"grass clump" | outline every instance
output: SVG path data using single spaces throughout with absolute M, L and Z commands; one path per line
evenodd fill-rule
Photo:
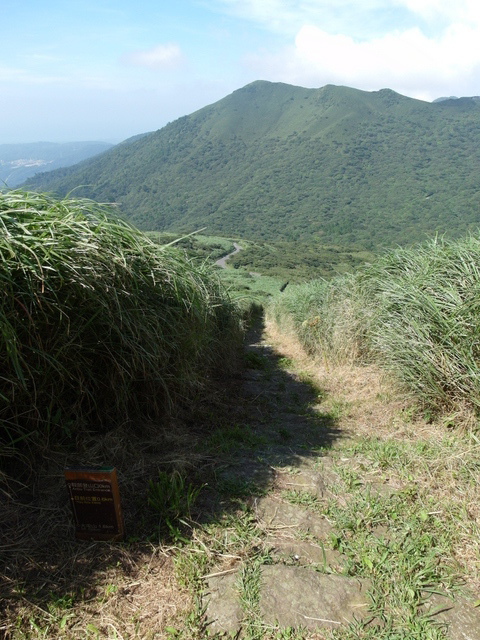
M 289 288 L 271 305 L 270 314 L 281 326 L 293 329 L 309 353 L 339 362 L 376 362 L 393 374 L 407 390 L 411 391 L 424 407 L 434 411 L 463 409 L 466 405 L 478 413 L 480 406 L 479 330 L 480 286 L 480 237 L 471 236 L 463 240 L 453 242 L 436 239 L 411 249 L 399 249 L 387 253 L 352 276 L 338 278 L 328 282 L 323 280 Z
M 166 471 L 159 470 L 157 480 L 150 480 L 148 495 L 148 504 L 156 513 L 159 519 L 158 529 L 160 534 L 169 534 L 176 541 L 182 540 L 180 525 L 184 524 L 184 518 L 191 519 L 191 510 L 202 488 L 187 481 L 185 477 L 177 471 L 170 473 Z
M 3 295 L 0 304 L 0 361 L 2 365 L 0 384 L 0 456 L 12 456 L 21 449 L 24 454 L 68 436 L 74 440 L 80 428 L 88 426 L 89 430 L 104 429 L 115 423 L 168 416 L 177 408 L 192 401 L 208 379 L 231 362 L 237 346 L 240 326 L 238 313 L 211 270 L 186 259 L 173 250 L 159 247 L 141 233 L 114 215 L 110 207 L 82 199 L 56 199 L 50 195 L 17 191 L 0 193 L 0 278 Z

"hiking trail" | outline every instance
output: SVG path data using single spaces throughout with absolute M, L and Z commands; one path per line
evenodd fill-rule
M 353 637 L 388 637 L 380 607 L 372 606 L 372 584 L 376 571 L 374 561 L 366 561 L 365 571 L 356 570 L 350 557 L 340 550 L 348 547 L 348 540 L 341 540 L 331 518 L 332 504 L 341 510 L 353 499 L 349 490 L 349 482 L 354 482 L 356 494 L 365 499 L 365 505 L 388 506 L 406 489 L 396 477 L 373 465 L 361 454 L 351 454 L 351 446 L 357 438 L 352 423 L 341 419 L 325 394 L 299 373 L 292 359 L 280 353 L 263 327 L 257 326 L 248 335 L 245 358 L 247 365 L 241 381 L 239 419 L 250 427 L 258 443 L 253 452 L 240 448 L 218 471 L 217 482 L 248 488 L 251 494 L 247 501 L 256 527 L 261 531 L 255 553 L 226 570 L 213 571 L 206 580 L 202 600 L 210 633 L 228 634 L 238 638 L 249 637 L 252 629 L 262 628 L 271 630 L 304 629 L 304 638 L 319 640 L 330 636 L 330 630 L 350 629 Z M 447 634 L 429 638 L 445 637 L 451 640 L 480 640 L 480 610 L 467 595 L 459 594 L 453 599 L 450 594 L 429 593 L 426 586 L 421 602 L 412 607 L 412 624 L 425 617 L 434 628 L 441 629 Z M 401 523 L 382 521 L 380 515 L 377 525 L 370 525 L 366 533 L 374 545 L 385 548 L 385 559 L 400 539 Z M 358 512 L 358 520 L 366 519 L 368 514 Z M 355 536 L 354 529 L 344 536 Z

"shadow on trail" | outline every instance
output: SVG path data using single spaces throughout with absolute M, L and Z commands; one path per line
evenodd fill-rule
M 213 482 L 209 482 L 210 489 L 203 499 L 204 512 L 201 521 L 216 519 L 239 499 L 264 493 L 271 487 L 278 467 L 293 467 L 304 465 L 310 458 L 313 465 L 336 441 L 344 436 L 334 415 L 321 411 L 317 408 L 322 396 L 321 390 L 313 386 L 309 381 L 287 370 L 289 362 L 263 341 L 264 323 L 260 318 L 247 336 L 245 347 L 245 368 L 232 398 L 231 422 L 211 437 L 212 452 L 216 457 Z
M 162 543 L 171 543 L 155 533 L 159 517 L 148 508 L 147 499 L 149 481 L 158 477 L 158 470 L 184 469 L 195 483 L 208 485 L 202 492 L 192 515 L 196 523 L 214 522 L 237 509 L 240 501 L 265 492 L 272 486 L 276 467 L 294 467 L 311 458 L 312 464 L 343 435 L 332 415 L 318 412 L 319 390 L 285 369 L 285 359 L 262 341 L 264 322 L 259 318 L 247 336 L 244 352 L 244 370 L 239 374 L 218 384 L 219 402 L 212 395 L 210 405 L 199 403 L 195 424 L 185 434 L 177 433 L 178 424 L 164 430 L 164 436 L 150 442 L 150 433 L 123 434 L 123 441 L 114 430 L 104 438 L 105 461 L 118 467 L 128 540 L 122 544 L 76 542 L 73 538 L 73 525 L 63 478 L 64 457 L 53 459 L 46 469 L 47 486 L 37 485 L 30 499 L 23 503 L 17 502 L 6 492 L 0 494 L 4 528 L 0 533 L 0 599 L 11 612 L 7 623 L 0 620 L 0 636 L 13 637 L 12 623 L 28 626 L 32 610 L 38 614 L 38 624 L 51 625 L 51 634 L 55 634 L 54 612 L 78 603 L 102 601 L 105 582 L 114 568 L 134 584 L 144 584 L 143 567 L 160 572 L 168 571 L 170 554 L 158 552 Z M 188 529 L 184 534 L 188 538 L 194 530 Z M 31 605 L 23 612 L 24 604 Z

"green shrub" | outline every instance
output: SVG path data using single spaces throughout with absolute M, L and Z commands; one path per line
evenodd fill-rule
M 106 428 L 118 421 L 161 417 L 169 414 L 180 404 L 188 402 L 218 369 L 228 367 L 238 344 L 240 325 L 236 309 L 209 268 L 189 261 L 174 250 L 158 247 L 143 234 L 113 215 L 111 208 L 87 200 L 57 199 L 44 194 L 9 191 L 0 195 L 0 280 L 2 291 L 0 306 L 0 453 L 8 455 L 21 444 L 44 443 L 64 435 L 67 427 L 73 436 L 80 425 L 87 425 L 90 430 Z
M 424 406 L 435 409 L 456 408 L 465 403 L 480 410 L 480 238 L 471 236 L 461 241 L 450 242 L 436 239 L 412 249 L 399 249 L 387 253 L 352 276 L 291 287 L 277 297 L 269 312 L 278 324 L 292 328 L 310 353 L 338 361 L 376 362 L 393 373 L 406 389 L 412 391 Z

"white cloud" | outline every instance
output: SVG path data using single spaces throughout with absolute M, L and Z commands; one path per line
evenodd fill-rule
M 253 22 L 270 31 L 292 36 L 304 25 L 313 25 L 332 33 L 343 33 L 359 39 L 370 37 L 372 33 L 381 34 L 386 25 L 395 26 L 401 23 L 413 25 L 420 19 L 434 18 L 443 24 L 445 16 L 465 14 L 465 6 L 471 3 L 473 8 L 478 0 L 402 0 L 230 0 L 210 0 L 213 6 L 229 14 Z
M 183 61 L 184 57 L 180 48 L 176 43 L 168 43 L 166 44 L 160 44 L 148 50 L 133 52 L 124 56 L 122 61 L 135 66 L 144 67 L 155 70 L 171 69 L 179 66 Z
M 330 33 L 350 35 L 356 39 L 371 39 L 373 33 L 378 37 L 397 28 L 410 28 L 417 26 L 427 33 L 436 33 L 439 37 L 451 24 L 462 24 L 469 27 L 480 24 L 480 3 L 476 0 L 334 0 L 224 0 L 210 0 L 211 5 L 219 10 L 255 23 L 270 31 L 292 36 L 304 25 L 313 25 Z
M 464 76 L 469 74 L 480 65 L 480 50 L 478 46 L 480 39 L 480 30 L 460 25 L 452 25 L 440 39 L 429 39 L 417 28 L 401 32 L 391 32 L 380 38 L 365 42 L 356 42 L 350 37 L 341 35 L 333 36 L 316 27 L 308 26 L 302 28 L 297 35 L 295 42 L 295 54 L 300 66 L 311 66 L 320 72 L 326 71 L 348 82 L 354 82 L 360 80 L 373 82 L 380 77 L 389 83 L 424 78 L 426 82 L 434 79 L 452 81 L 458 76 Z
M 401 30 L 391 30 L 377 37 L 360 40 L 344 33 L 334 33 L 313 24 L 305 24 L 297 32 L 292 45 L 286 47 L 277 55 L 266 55 L 250 56 L 248 64 L 264 77 L 275 76 L 276 80 L 307 86 L 322 86 L 328 83 L 345 85 L 372 91 L 387 86 L 407 95 L 431 100 L 441 95 L 474 95 L 480 93 L 480 46 L 480 22 L 459 20 L 449 25 L 436 35 L 426 35 L 419 26 Z M 441 0 L 421 0 L 421 8 L 435 8 L 441 11 L 447 5 Z M 461 4 L 461 9 L 466 11 L 473 7 L 468 0 Z M 414 0 L 398 0 L 408 4 Z
M 451 22 L 478 22 L 479 12 L 478 0 L 394 0 L 396 4 L 409 10 L 412 14 L 417 15 L 427 20 L 431 20 L 437 18 L 443 18 Z
M 220 10 L 232 15 L 254 22 L 273 32 L 292 35 L 304 24 L 322 25 L 325 29 L 337 29 L 343 23 L 356 22 L 355 17 L 361 14 L 367 14 L 385 8 L 391 8 L 391 0 L 334 0 L 304 0 L 300 2 L 296 0 L 212 0 L 212 4 Z

